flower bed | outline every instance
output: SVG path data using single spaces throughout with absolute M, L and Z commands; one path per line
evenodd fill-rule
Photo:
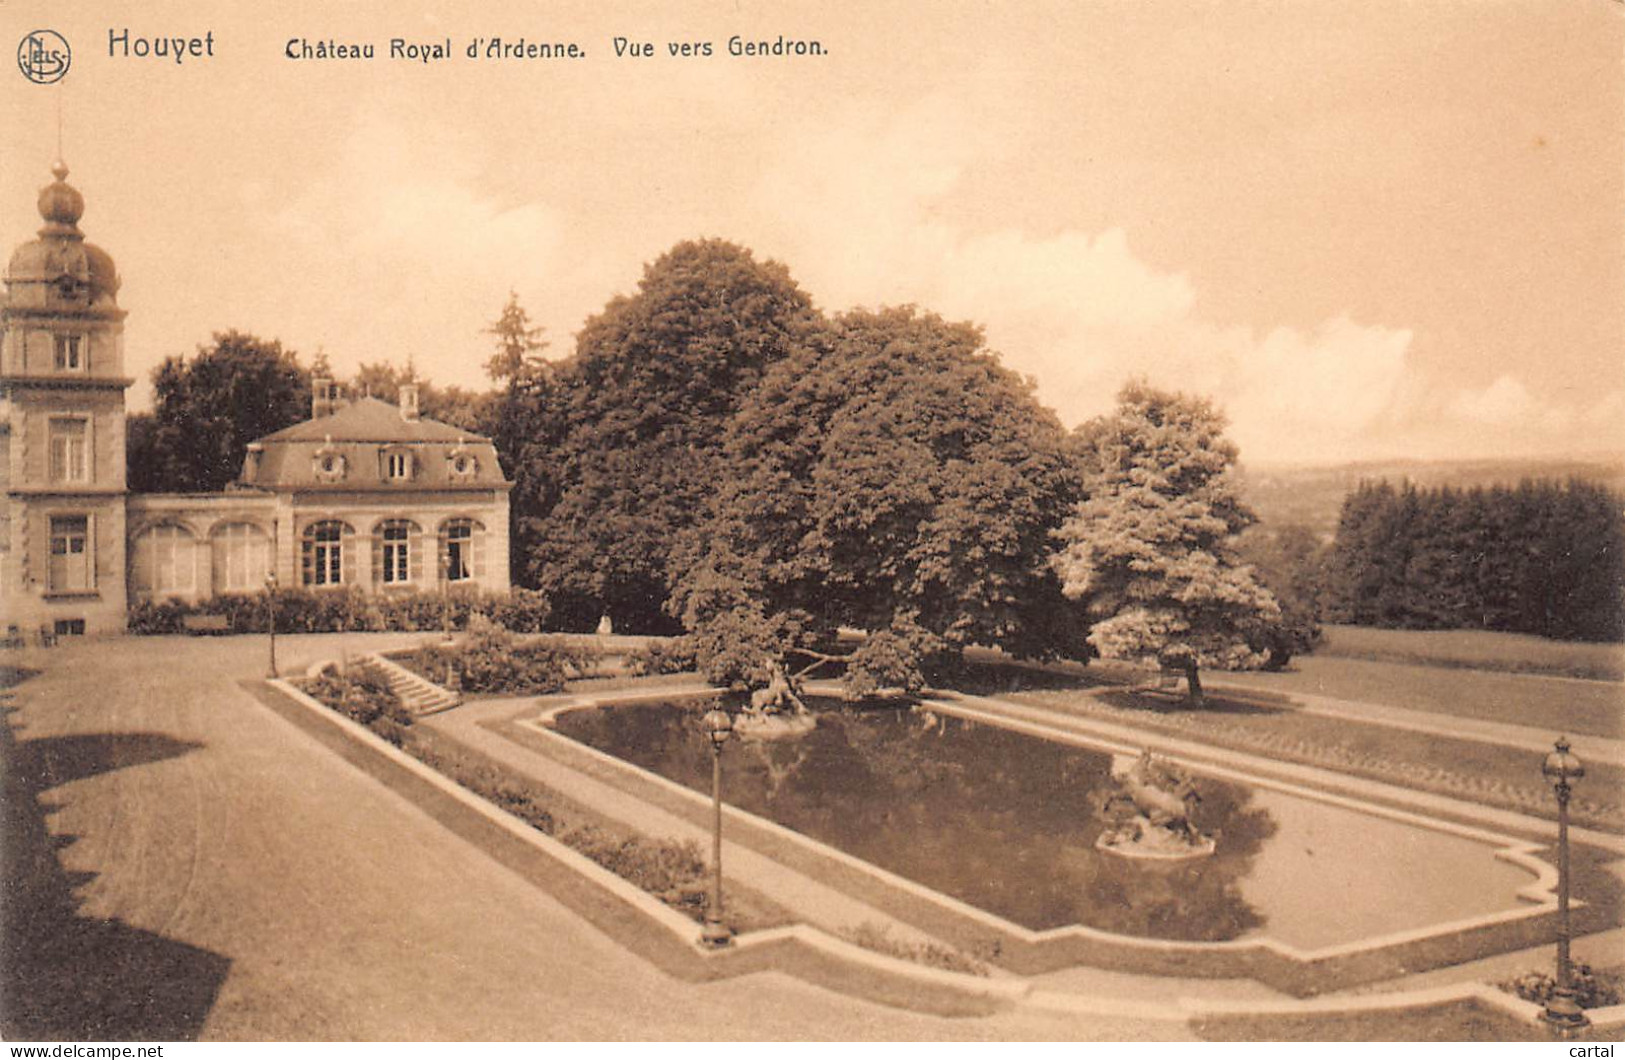
M 590 671 L 592 664 L 591 654 L 560 636 L 521 641 L 499 623 L 475 615 L 469 620 L 467 637 L 458 643 L 425 645 L 411 651 L 391 655 L 392 660 L 437 684 L 456 684 L 460 691 L 477 694 L 499 693 L 519 695 L 546 694 L 562 690 L 567 680 Z
M 1602 1008 L 1620 1004 L 1625 1000 L 1625 967 L 1614 967 L 1597 970 L 1584 963 L 1577 963 L 1571 967 L 1571 984 L 1577 1004 L 1584 1009 Z M 1530 972 L 1515 978 L 1497 983 L 1498 988 L 1528 1001 L 1542 1005 L 1549 1003 L 1557 986 L 1555 978 L 1546 972 Z

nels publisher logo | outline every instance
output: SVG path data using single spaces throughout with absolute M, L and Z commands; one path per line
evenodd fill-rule
M 17 56 L 18 65 L 24 76 L 36 84 L 50 84 L 60 80 L 66 73 L 71 63 L 71 50 L 65 38 L 55 31 L 45 29 L 34 31 L 26 35 L 19 44 Z

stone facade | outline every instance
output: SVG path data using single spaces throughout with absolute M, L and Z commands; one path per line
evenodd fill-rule
M 5 300 L 0 305 L 0 467 L 4 474 L 5 510 L 0 516 L 0 607 L 8 626 L 53 634 L 121 632 L 125 622 L 125 436 L 123 338 L 123 313 L 116 301 L 119 282 L 111 257 L 86 241 L 78 226 L 85 201 L 66 181 L 67 169 L 59 163 L 53 170 L 55 181 L 41 191 L 38 206 L 44 223 L 37 238 L 17 248 L 7 268 Z
M 253 442 L 237 486 L 219 494 L 127 494 L 126 483 L 123 318 L 112 258 L 85 241 L 77 226 L 85 204 L 59 163 L 38 204 L 46 226 L 12 256 L 0 311 L 0 613 L 14 636 L 122 633 L 128 602 L 167 599 L 195 602 L 225 593 L 262 593 L 272 572 L 279 587 L 318 590 L 346 588 L 385 593 L 509 588 L 509 490 L 491 441 L 418 416 L 415 388 L 404 388 L 400 408 L 368 398 L 347 403 L 329 379 L 316 381 L 311 419 Z

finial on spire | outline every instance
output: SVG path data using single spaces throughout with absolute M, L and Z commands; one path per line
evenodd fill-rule
M 51 172 L 58 182 L 64 182 L 69 173 L 69 169 L 65 162 L 59 157 L 53 164 L 51 168 Z

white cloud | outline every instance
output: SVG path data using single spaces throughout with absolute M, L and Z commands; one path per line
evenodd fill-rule
M 1014 228 L 978 229 L 974 215 L 952 221 L 956 182 L 974 166 L 978 145 L 964 134 L 969 122 L 939 120 L 956 111 L 950 100 L 929 99 L 885 122 L 843 124 L 811 142 L 799 137 L 793 151 L 762 172 L 748 241 L 791 264 L 800 280 L 832 310 L 856 304 L 915 302 L 951 318 L 979 321 L 1009 367 L 1038 378 L 1041 396 L 1069 425 L 1108 410 L 1119 387 L 1132 377 L 1214 398 L 1227 412 L 1245 460 L 1328 462 L 1382 455 L 1462 455 L 1476 445 L 1499 452 L 1562 450 L 1575 413 L 1537 401 L 1517 378 L 1506 374 L 1477 392 L 1423 378 L 1408 356 L 1414 335 L 1402 322 L 1366 324 L 1340 314 L 1305 330 L 1257 321 L 1244 327 L 1203 318 L 1189 277 L 1154 267 L 1136 256 L 1125 232 L 1065 230 L 1037 235 Z

